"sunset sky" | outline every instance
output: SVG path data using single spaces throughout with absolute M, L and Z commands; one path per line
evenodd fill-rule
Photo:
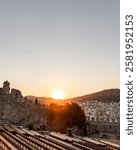
M 3 81 L 8 80 L 12 84 L 10 86 L 21 90 L 23 95 L 27 95 L 44 96 L 48 97 L 52 96 L 53 91 L 57 89 L 63 89 L 66 98 L 88 94 L 105 89 L 114 88 L 119 88 L 120 84 L 119 70 L 120 68 L 120 6 L 120 0 L 21 0 L 0 0 L 0 87 L 2 87 Z

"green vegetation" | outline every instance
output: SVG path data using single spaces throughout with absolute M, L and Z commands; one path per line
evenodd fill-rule
M 76 126 L 80 129 L 82 129 L 85 125 L 86 121 L 86 117 L 83 110 L 76 104 L 74 103 L 70 104 L 60 105 L 54 103 L 50 105 L 48 111 L 48 116 L 47 120 L 48 122 L 48 126 L 50 130 L 61 131 L 68 130 L 75 126 Z

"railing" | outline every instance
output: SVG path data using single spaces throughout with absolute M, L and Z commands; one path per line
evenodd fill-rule
M 0 138 L 0 149 L 7 150 L 11 150 L 11 147 L 9 146 Z
M 12 148 L 5 142 L 7 141 L 12 145 L 19 150 L 79 150 L 119 150 L 121 146 L 104 141 L 100 141 L 100 142 L 85 138 L 77 140 L 78 139 L 72 138 L 70 139 L 72 140 L 67 140 L 66 141 L 67 137 L 63 138 L 58 138 L 58 136 L 44 136 L 46 137 L 39 135 L 32 135 L 28 130 L 27 134 L 24 134 L 25 131 L 21 132 L 20 133 L 20 129 L 16 130 L 18 129 L 13 128 L 10 126 L 5 126 L 7 127 L 2 127 L 0 130 L 1 134 L 0 141 L 0 150 L 12 150 Z M 1 138 L 2 137 L 4 138 Z

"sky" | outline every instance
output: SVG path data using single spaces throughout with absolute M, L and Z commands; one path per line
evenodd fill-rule
M 8 80 L 10 83 L 11 88 L 20 89 L 24 96 L 29 95 L 51 97 L 54 90 L 57 89 L 62 89 L 65 94 L 65 98 L 73 97 L 88 94 L 105 89 L 115 88 L 119 88 L 120 84 L 120 8 L 120 0 L 42 0 L 0 0 L 0 87 L 2 87 L 3 81 Z

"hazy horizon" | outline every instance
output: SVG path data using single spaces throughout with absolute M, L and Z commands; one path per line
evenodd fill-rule
M 1 70 L 0 83 L 0 87 L 2 87 L 3 81 L 7 80 L 11 83 L 11 87 L 21 90 L 23 95 L 31 95 L 52 97 L 53 91 L 56 89 L 62 89 L 65 94 L 65 98 L 69 98 L 92 93 L 105 89 L 116 88 L 120 88 L 120 1 L 117 0 L 113 1 L 106 0 L 102 1 L 82 0 L 57 0 L 26 0 L 22 1 L 14 0 L 8 0 L 6 1 L 0 1 L 0 42 L 1 40 L 0 49 L 1 54 L 0 57 L 0 66 Z

